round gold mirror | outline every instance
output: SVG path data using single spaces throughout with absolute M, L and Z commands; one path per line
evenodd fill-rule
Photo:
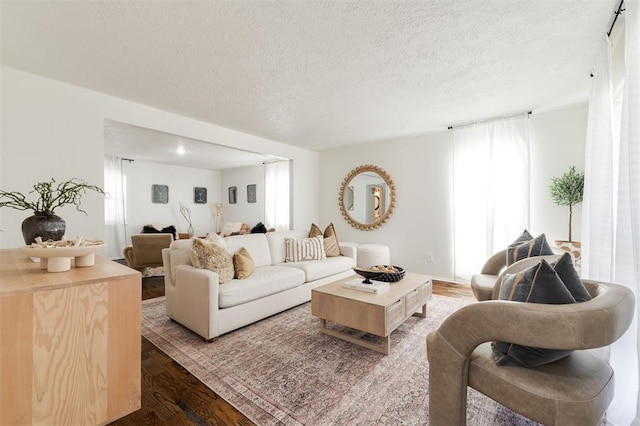
M 372 165 L 363 165 L 352 170 L 342 183 L 339 194 L 339 203 L 341 212 L 346 221 L 354 227 L 361 230 L 372 230 L 378 228 L 389 219 L 395 206 L 395 190 L 393 182 L 387 173 L 379 167 Z

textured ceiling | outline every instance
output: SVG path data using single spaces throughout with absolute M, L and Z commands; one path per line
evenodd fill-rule
M 1 1 L 1 63 L 10 66 L 233 129 L 314 150 L 322 150 L 348 144 L 420 134 L 463 123 L 587 100 L 590 84 L 589 74 L 596 59 L 598 44 L 611 23 L 618 0 L 539 0 L 307 1 L 78 1 Z

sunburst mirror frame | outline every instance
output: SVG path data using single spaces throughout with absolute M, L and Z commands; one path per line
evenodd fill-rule
M 390 217 L 395 207 L 395 187 L 392 180 L 385 170 L 375 165 L 368 164 L 356 167 L 351 171 L 343 181 L 338 195 L 340 209 L 343 217 L 352 226 L 357 229 L 365 231 L 370 231 L 378 228 L 384 224 Z M 356 176 L 368 172 L 377 173 L 384 181 L 387 186 L 389 193 L 388 207 L 381 217 L 370 223 L 362 223 L 352 218 L 349 213 L 344 203 L 345 199 L 345 192 L 348 187 Z

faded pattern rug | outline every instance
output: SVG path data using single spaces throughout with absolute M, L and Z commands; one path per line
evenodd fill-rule
M 165 314 L 164 297 L 142 301 L 142 335 L 258 425 L 423 425 L 428 423 L 428 365 L 426 357 L 426 336 L 450 314 L 470 302 L 434 295 L 428 304 L 428 318 L 411 317 L 391 334 L 391 352 L 387 356 L 320 333 L 318 319 L 310 314 L 310 302 L 216 338 L 212 343 L 207 343 L 199 336 L 169 319 Z M 532 422 L 469 388 L 467 417 L 468 425 L 537 425 Z

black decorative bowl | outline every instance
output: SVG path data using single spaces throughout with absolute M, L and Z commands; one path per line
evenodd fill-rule
M 366 269 L 358 268 L 356 267 L 352 269 L 359 275 L 360 275 L 366 279 L 361 283 L 368 284 L 372 284 L 370 280 L 372 279 L 377 280 L 385 273 L 378 271 L 373 271 Z
M 390 273 L 392 272 L 383 273 L 380 277 L 376 278 L 375 279 L 379 281 L 390 282 L 395 282 L 399 281 L 404 278 L 405 274 L 405 270 L 403 268 L 394 265 L 393 267 L 395 268 L 397 272 Z

